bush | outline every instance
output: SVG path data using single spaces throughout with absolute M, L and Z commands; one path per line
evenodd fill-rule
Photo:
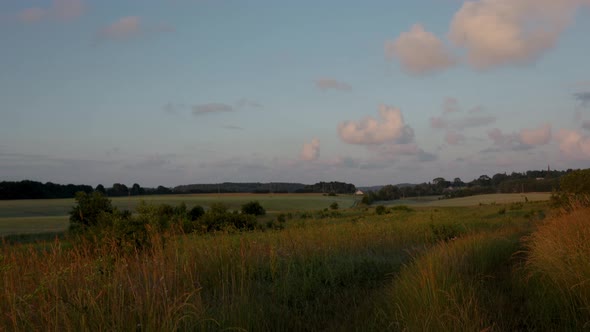
M 376 207 L 375 212 L 379 215 L 381 215 L 387 213 L 387 209 L 384 205 L 380 205 Z
M 191 221 L 195 221 L 199 219 L 205 212 L 202 206 L 196 205 L 198 206 L 194 206 L 188 213 L 189 218 Z
M 82 192 L 77 192 L 75 198 L 76 204 L 70 212 L 70 230 L 75 231 L 83 231 L 90 227 L 98 225 L 100 220 L 108 220 L 108 218 L 104 218 L 104 214 L 112 214 L 114 210 L 112 206 L 111 201 L 100 192 L 96 191 L 89 194 Z
M 258 201 L 252 201 L 242 205 L 241 210 L 242 213 L 245 214 L 257 216 L 261 216 L 266 214 L 265 210 Z
M 570 212 L 575 206 L 590 206 L 590 169 L 586 169 L 584 170 L 576 170 L 561 177 L 560 182 L 560 190 L 552 193 L 551 202 L 554 207 L 563 209 Z
M 398 205 L 391 208 L 392 211 L 400 211 L 409 212 L 413 212 L 414 210 L 409 207 L 405 205 Z
M 333 202 L 330 206 L 331 209 L 334 210 L 338 210 L 339 206 L 337 202 Z

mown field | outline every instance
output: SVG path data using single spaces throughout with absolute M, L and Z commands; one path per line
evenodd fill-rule
M 312 331 L 576 331 L 590 327 L 590 209 L 580 208 L 567 215 L 559 214 L 542 201 L 521 197 L 510 203 L 501 203 L 499 195 L 488 203 L 472 200 L 465 206 L 392 205 L 381 215 L 372 207 L 358 207 L 333 210 L 293 208 L 287 218 L 285 229 L 242 232 L 229 231 L 203 235 L 170 233 L 152 234 L 151 247 L 133 251 L 121 250 L 107 237 L 98 242 L 69 239 L 33 245 L 4 245 L 0 250 L 0 330 L 56 330 L 65 331 L 98 330 L 170 331 L 179 330 Z M 326 197 L 326 207 L 334 197 Z

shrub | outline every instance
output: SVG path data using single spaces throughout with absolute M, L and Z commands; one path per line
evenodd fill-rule
M 400 211 L 409 212 L 413 212 L 414 210 L 409 207 L 405 205 L 398 205 L 391 208 L 392 211 Z
M 375 212 L 379 215 L 381 215 L 387 213 L 387 209 L 384 205 L 380 205 L 376 207 Z
M 191 221 L 195 221 L 199 219 L 205 212 L 202 206 L 196 205 L 198 206 L 194 206 L 188 213 L 189 218 Z
M 337 202 L 333 202 L 330 206 L 331 209 L 334 210 L 338 210 L 339 206 Z
M 265 215 L 266 213 L 265 209 L 264 209 L 258 201 L 252 201 L 242 205 L 241 210 L 243 214 L 247 214 L 257 216 Z
M 554 207 L 561 208 L 567 211 L 571 211 L 576 206 L 590 206 L 590 169 L 586 169 L 584 170 L 576 170 L 561 177 L 560 182 L 560 190 L 557 192 L 553 192 L 551 198 L 551 202 Z
M 100 216 L 106 214 L 112 214 L 114 209 L 113 208 L 110 200 L 99 191 L 95 191 L 89 194 L 82 192 L 77 192 L 75 198 L 76 204 L 70 212 L 70 230 L 75 231 L 83 231 L 89 227 L 98 225 L 100 219 L 109 219 Z

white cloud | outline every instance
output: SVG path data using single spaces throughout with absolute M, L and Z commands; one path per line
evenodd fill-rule
M 475 68 L 483 69 L 500 65 L 518 64 L 527 63 L 535 60 L 554 46 L 565 29 L 570 23 L 578 6 L 588 1 L 586 0 L 481 0 L 479 1 L 467 1 L 455 15 L 451 23 L 449 35 L 450 40 L 457 46 L 466 49 L 468 63 Z
M 303 147 L 300 154 L 300 158 L 303 160 L 308 161 L 313 161 L 318 159 L 320 154 L 320 143 L 319 139 L 315 138 L 314 137 L 310 143 L 304 143 Z
M 403 139 L 408 132 L 402 116 L 401 111 L 397 108 L 385 105 L 381 105 L 379 109 L 380 119 L 376 119 L 369 116 L 359 121 L 346 121 L 339 124 L 338 129 L 338 133 L 341 139 L 346 143 L 363 145 L 380 144 L 388 142 L 394 142 L 399 139 Z
M 586 160 L 590 159 L 590 137 L 583 135 L 576 131 L 572 130 L 567 130 L 563 129 L 556 136 L 556 138 L 559 143 L 559 147 L 561 152 L 567 157 L 573 159 L 582 160 Z
M 496 121 L 496 117 L 492 116 L 468 116 L 461 119 L 452 125 L 459 130 L 469 128 L 483 127 L 493 123 Z
M 138 36 L 141 32 L 141 18 L 136 16 L 128 16 L 119 19 L 119 20 L 103 28 L 99 33 L 99 37 L 104 39 L 121 40 L 125 40 L 133 38 Z
M 458 133 L 454 131 L 448 131 L 445 136 L 445 140 L 448 144 L 453 145 L 457 145 L 464 141 L 465 140 L 465 136 L 462 134 Z
M 454 113 L 459 111 L 460 109 L 459 103 L 457 99 L 452 97 L 447 97 L 443 103 L 443 114 Z
M 17 16 L 20 21 L 27 23 L 32 23 L 40 21 L 47 15 L 47 10 L 37 7 L 33 7 L 31 8 L 27 8 L 18 13 Z
M 331 90 L 350 91 L 352 90 L 352 86 L 346 82 L 342 82 L 332 78 L 322 78 L 315 80 L 315 86 L 321 90 Z
M 538 128 L 532 129 L 522 129 L 520 132 L 520 141 L 525 144 L 530 145 L 543 145 L 549 143 L 551 139 L 551 128 L 550 124 L 545 124 Z
M 145 24 L 144 19 L 137 16 L 126 16 L 128 17 L 123 17 L 107 26 L 104 27 L 97 32 L 97 40 L 104 40 L 125 41 L 142 36 L 170 32 L 174 32 L 175 28 L 165 23 L 153 24 Z
M 408 32 L 402 32 L 395 41 L 388 40 L 384 43 L 385 55 L 387 59 L 397 58 L 405 71 L 409 73 L 418 75 L 425 74 L 445 69 L 455 64 L 455 60 L 453 56 L 445 47 L 442 41 L 436 37 L 433 33 L 426 31 L 423 26 L 419 24 L 415 24 Z
M 83 15 L 86 9 L 84 1 L 80 0 L 52 0 L 48 7 L 32 7 L 21 10 L 16 16 L 21 22 L 30 23 L 34 23 L 46 19 L 51 19 L 65 21 L 73 20 Z
M 439 129 L 446 128 L 448 125 L 447 121 L 442 117 L 431 117 L 430 120 L 430 124 L 431 128 L 435 129 Z

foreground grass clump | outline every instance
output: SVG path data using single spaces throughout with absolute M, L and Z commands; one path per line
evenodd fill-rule
M 171 255 L 162 249 L 162 238 L 158 236 L 152 239 L 154 246 L 140 253 L 124 254 L 114 245 L 105 244 L 99 248 L 87 242 L 79 243 L 68 249 L 61 246 L 59 240 L 45 250 L 22 246 L 4 246 L 0 252 L 0 310 L 2 314 L 0 330 L 47 330 L 72 331 L 95 330 L 166 330 L 189 329 L 202 319 L 204 310 L 200 296 L 201 291 L 196 273 L 198 263 L 180 255 Z M 177 245 L 174 250 L 182 250 Z
M 526 304 L 530 307 L 531 317 L 531 324 L 550 330 L 580 330 L 590 328 L 590 208 L 577 208 L 571 214 L 563 215 L 540 226 L 538 230 L 531 235 L 527 242 L 528 259 L 526 264 L 527 282 L 527 289 L 530 295 L 530 301 Z
M 407 254 L 405 249 L 422 243 L 428 228 L 393 223 L 387 220 L 361 221 L 323 219 L 307 224 L 296 224 L 282 231 L 222 232 L 200 235 L 195 233 L 184 235 L 174 232 L 164 232 L 148 227 L 149 245 L 135 251 L 120 245 L 120 238 L 103 235 L 100 240 L 73 239 L 67 248 L 57 241 L 47 246 L 4 245 L 0 250 L 0 330 L 36 330 L 51 329 L 63 331 L 96 330 L 142 330 L 146 331 L 199 330 L 238 328 L 249 330 L 291 330 L 342 329 L 343 322 L 357 319 L 367 323 L 356 307 L 382 285 L 388 274 L 399 269 Z
M 388 312 L 391 326 L 401 330 L 414 331 L 479 331 L 489 329 L 505 323 L 507 317 L 503 317 L 503 313 L 507 308 L 504 293 L 507 287 L 498 282 L 498 268 L 504 266 L 518 247 L 518 237 L 506 237 L 510 230 L 488 234 L 475 234 L 448 242 L 441 242 L 402 270 L 389 292 Z

